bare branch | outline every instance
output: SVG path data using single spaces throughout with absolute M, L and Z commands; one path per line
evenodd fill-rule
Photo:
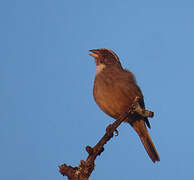
M 127 112 L 123 114 L 120 118 L 116 119 L 113 124 L 111 124 L 106 128 L 106 132 L 102 138 L 100 140 L 93 148 L 89 146 L 86 147 L 86 151 L 88 152 L 88 156 L 86 160 L 87 161 L 82 160 L 80 161 L 80 165 L 77 167 L 67 166 L 69 165 L 64 164 L 58 167 L 60 172 L 63 176 L 67 176 L 69 180 L 89 180 L 89 178 L 91 174 L 94 169 L 95 165 L 95 161 L 96 157 L 100 155 L 104 150 L 104 146 L 113 136 L 115 131 L 117 134 L 117 129 L 122 122 L 131 114 L 137 113 L 145 117 L 153 117 L 153 112 L 146 110 L 141 108 L 138 102 L 138 97 L 137 97 L 134 102 L 131 109 Z

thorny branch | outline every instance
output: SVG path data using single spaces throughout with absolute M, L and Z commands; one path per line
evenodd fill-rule
M 113 136 L 115 131 L 116 133 L 117 131 L 117 129 L 120 124 L 131 114 L 137 113 L 138 114 L 144 117 L 153 117 L 153 112 L 150 111 L 142 108 L 141 107 L 138 102 L 139 98 L 137 97 L 136 97 L 132 106 L 129 110 L 129 111 L 125 113 L 119 118 L 115 120 L 113 124 L 111 124 L 106 128 L 106 132 L 102 138 L 100 140 L 93 148 L 89 146 L 86 147 L 86 151 L 88 152 L 88 156 L 86 160 L 87 161 L 82 160 L 80 161 L 80 165 L 77 167 L 67 166 L 69 165 L 64 164 L 59 166 L 59 170 L 60 172 L 63 176 L 67 176 L 69 180 L 89 180 L 89 178 L 93 170 L 94 170 L 95 164 L 94 164 L 96 157 L 100 155 L 104 150 L 104 146 Z

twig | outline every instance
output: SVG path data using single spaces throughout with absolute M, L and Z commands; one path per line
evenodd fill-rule
M 115 120 L 113 124 L 111 124 L 106 128 L 106 132 L 102 138 L 100 140 L 93 148 L 89 146 L 86 147 L 86 151 L 88 152 L 88 156 L 86 160 L 87 161 L 82 160 L 80 161 L 80 165 L 77 167 L 67 166 L 69 165 L 64 164 L 58 167 L 60 172 L 63 176 L 67 176 L 69 180 L 89 180 L 89 178 L 93 170 L 94 170 L 95 164 L 94 164 L 96 157 L 100 155 L 104 150 L 104 145 L 112 138 L 115 131 L 117 132 L 117 129 L 120 124 L 131 114 L 137 113 L 145 117 L 153 117 L 153 113 L 152 112 L 141 108 L 138 102 L 139 98 L 137 97 L 134 101 L 132 108 L 130 108 L 129 112 L 124 113 L 121 117 Z

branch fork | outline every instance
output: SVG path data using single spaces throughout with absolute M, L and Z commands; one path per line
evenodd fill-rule
M 59 166 L 59 170 L 60 172 L 63 176 L 67 176 L 69 180 L 89 180 L 89 178 L 91 174 L 95 167 L 95 163 L 94 163 L 97 156 L 99 156 L 104 150 L 104 146 L 114 135 L 114 133 L 115 131 L 118 136 L 117 129 L 118 127 L 128 116 L 133 114 L 136 113 L 144 117 L 153 117 L 154 113 L 141 107 L 139 103 L 139 97 L 136 97 L 131 107 L 128 112 L 124 113 L 122 115 L 106 128 L 106 132 L 104 135 L 97 144 L 93 147 L 87 146 L 86 149 L 87 153 L 88 151 L 88 156 L 86 160 L 87 161 L 82 160 L 80 161 L 80 165 L 77 167 L 67 166 L 69 165 L 64 164 Z

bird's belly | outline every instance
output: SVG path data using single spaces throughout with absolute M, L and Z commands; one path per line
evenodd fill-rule
M 94 97 L 96 102 L 102 110 L 103 111 L 107 114 L 114 118 L 118 118 L 121 114 L 128 111 L 130 106 L 130 99 L 124 93 L 120 88 L 116 88 L 104 87 L 101 88 L 99 86 L 97 90 L 94 89 Z

